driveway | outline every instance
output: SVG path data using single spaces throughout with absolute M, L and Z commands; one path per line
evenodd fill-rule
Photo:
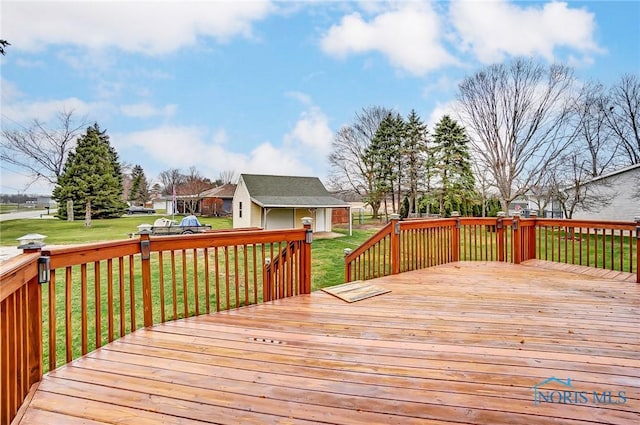
M 32 218 L 36 219 L 45 218 L 56 218 L 52 215 L 55 214 L 57 210 L 52 208 L 50 211 L 50 215 L 47 215 L 47 210 L 27 209 L 29 210 L 24 210 L 10 213 L 0 214 L 0 222 L 5 221 L 19 219 L 23 219 Z
M 32 209 L 28 209 L 10 213 L 0 214 L 0 222 L 18 219 L 46 219 L 55 218 L 53 214 L 58 210 L 55 209 L 51 209 L 50 214 L 52 215 L 47 215 L 47 210 Z M 22 253 L 22 250 L 17 249 L 17 240 L 15 246 L 0 246 L 0 262 L 8 259 Z

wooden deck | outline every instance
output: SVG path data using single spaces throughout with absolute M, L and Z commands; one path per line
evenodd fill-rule
M 421 424 L 440 423 L 515 424 L 640 423 L 640 285 L 524 265 L 459 262 L 375 280 L 376 285 L 390 289 L 391 293 L 350 304 L 321 291 L 306 295 L 227 312 L 172 322 L 135 332 L 45 376 L 22 417 L 21 424 L 271 424 L 341 423 L 346 424 Z M 558 378 L 539 387 L 538 392 L 555 400 L 534 403 L 534 386 L 552 377 Z

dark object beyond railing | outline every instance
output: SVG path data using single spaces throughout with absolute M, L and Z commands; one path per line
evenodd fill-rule
M 0 425 L 8 424 L 20 414 L 19 409 L 46 370 L 51 370 L 142 327 L 186 317 L 234 308 L 311 292 L 311 225 L 307 222 L 304 229 L 278 230 L 243 230 L 215 231 L 193 235 L 153 236 L 141 231 L 140 238 L 48 249 L 37 247 L 3 263 L 0 269 Z M 49 284 L 38 284 L 38 264 L 40 258 L 48 258 Z
M 536 259 L 617 271 L 636 274 L 636 281 L 640 284 L 640 218 L 633 222 L 604 222 L 585 220 L 546 219 L 501 216 L 493 218 L 457 217 L 442 219 L 400 221 L 396 216 L 382 229 L 354 251 L 345 250 L 345 281 L 364 280 L 424 268 L 455 261 L 504 261 L 518 264 L 527 260 Z

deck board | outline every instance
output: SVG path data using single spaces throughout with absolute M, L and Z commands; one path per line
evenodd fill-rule
M 530 266 L 497 263 L 455 263 L 374 280 L 375 284 L 392 292 L 350 304 L 323 292 L 168 323 L 135 332 L 46 375 L 22 418 L 22 424 L 83 423 L 251 424 L 255 423 L 428 424 L 432 423 L 519 424 L 637 423 L 640 418 L 640 284 Z M 550 377 L 571 380 L 576 391 L 625 391 L 625 404 L 573 404 L 533 403 L 533 386 Z M 555 383 L 544 388 L 564 390 Z

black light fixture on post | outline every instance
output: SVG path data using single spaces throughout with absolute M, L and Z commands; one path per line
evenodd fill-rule
M 38 283 L 43 284 L 48 283 L 50 279 L 50 256 L 42 256 L 38 258 Z

